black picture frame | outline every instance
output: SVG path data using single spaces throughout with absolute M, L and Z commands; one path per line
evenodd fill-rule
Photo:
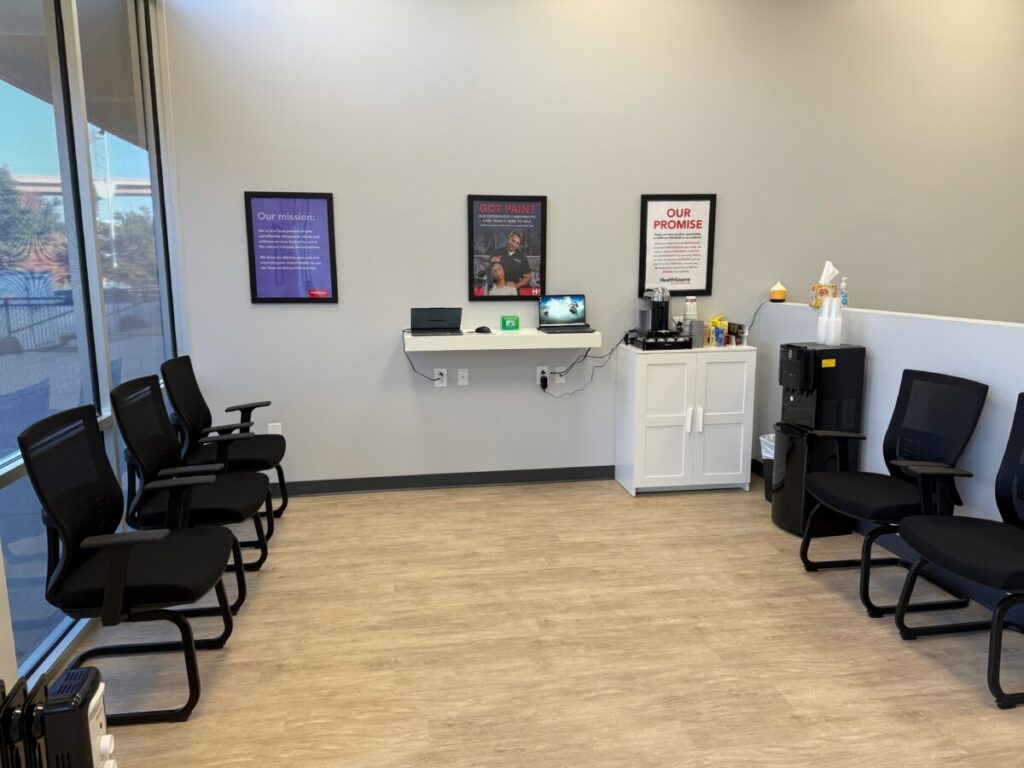
M 338 304 L 333 194 L 300 192 L 248 192 L 244 192 L 249 264 L 251 302 L 255 304 Z M 320 259 L 311 266 L 301 267 L 303 261 L 313 258 L 313 252 L 320 252 Z M 325 236 L 327 241 L 325 260 L 322 241 Z M 279 221 L 275 216 L 288 217 Z M 325 220 L 316 217 L 325 215 Z
M 701 296 L 712 295 L 712 285 L 716 202 L 717 194 L 641 194 L 641 216 L 638 296 L 643 296 L 645 291 L 654 288 L 668 288 L 672 296 L 692 295 Z
M 468 235 L 468 300 L 473 301 L 535 301 L 544 294 L 546 285 L 546 246 L 547 196 L 479 195 L 467 195 Z M 501 272 L 513 277 L 519 276 L 519 281 L 528 274 L 530 280 L 522 285 L 495 285 L 495 261 L 502 265 Z M 517 232 L 520 237 L 517 251 L 509 252 L 513 237 Z

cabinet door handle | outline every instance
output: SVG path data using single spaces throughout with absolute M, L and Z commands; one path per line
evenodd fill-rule
M 704 414 L 703 407 L 697 407 L 698 413 L 698 424 L 697 429 L 698 433 L 702 433 L 704 424 Z
M 685 429 L 688 434 L 692 432 L 692 424 L 693 406 L 687 409 Z

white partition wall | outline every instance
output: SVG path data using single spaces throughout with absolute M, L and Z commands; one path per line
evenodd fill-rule
M 903 369 L 909 368 L 933 371 L 968 378 L 988 384 L 990 390 L 976 431 L 961 461 L 961 466 L 975 473 L 975 478 L 957 481 L 965 503 L 962 513 L 981 517 L 998 518 L 993 494 L 995 475 L 1004 450 L 1018 394 L 1024 390 L 1024 325 L 1018 324 L 852 309 L 843 312 L 843 342 L 866 347 L 865 402 L 862 429 L 868 437 L 861 451 L 861 466 L 864 470 L 885 472 L 881 444 L 893 409 Z M 755 435 L 770 433 L 781 412 L 781 388 L 778 383 L 778 347 L 783 343 L 815 340 L 817 311 L 804 304 L 790 303 L 763 307 L 750 336 L 758 348 Z

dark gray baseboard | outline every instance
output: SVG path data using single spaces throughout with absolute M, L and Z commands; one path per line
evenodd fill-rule
M 473 486 L 577 481 L 614 478 L 614 465 L 598 466 L 435 474 L 299 481 L 287 482 L 290 497 L 299 496 L 354 492 L 441 488 Z M 279 497 L 278 483 L 271 483 L 271 491 L 275 498 Z

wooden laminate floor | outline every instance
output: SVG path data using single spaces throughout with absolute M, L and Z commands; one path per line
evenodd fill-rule
M 860 609 L 854 572 L 804 573 L 797 559 L 797 539 L 774 528 L 758 485 L 751 491 L 652 494 L 632 499 L 612 480 L 581 483 L 357 494 L 295 499 L 279 525 L 265 569 L 249 576 L 250 594 L 226 649 L 200 653 L 203 696 L 189 723 L 115 729 L 119 767 L 244 766 L 827 766 L 1024 766 L 1024 710 L 998 711 L 985 686 L 986 633 L 901 642 L 891 620 L 871 619 Z M 103 662 L 109 709 L 179 703 L 185 696 L 180 658 L 169 655 Z M 1009 633 L 1004 673 L 1009 688 L 1024 688 L 1024 637 Z M 102 630 L 89 641 L 137 639 L 153 631 L 140 625 Z M 903 571 L 878 578 L 878 598 L 895 597 Z M 840 536 L 821 550 L 852 550 L 860 541 Z M 196 620 L 197 633 L 214 634 L 211 620 Z

